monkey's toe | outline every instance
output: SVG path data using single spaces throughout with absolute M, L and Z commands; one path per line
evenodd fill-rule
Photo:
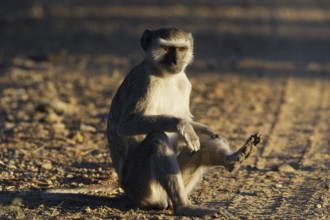
M 258 131 L 257 133 L 256 133 L 252 135 L 251 136 L 253 145 L 255 145 L 255 146 L 259 144 L 261 142 L 262 136 Z
M 250 136 L 250 137 L 243 146 L 238 151 L 231 155 L 227 157 L 227 166 L 226 164 L 227 169 L 229 172 L 233 172 L 239 169 L 239 168 L 242 164 L 245 161 L 249 158 L 254 155 L 254 154 L 257 150 L 257 146 L 261 141 L 261 135 L 259 132 Z

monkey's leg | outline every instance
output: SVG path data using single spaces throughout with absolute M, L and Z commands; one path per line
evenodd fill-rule
M 226 158 L 226 167 L 228 171 L 233 172 L 239 169 L 242 163 L 249 158 L 255 153 L 257 149 L 257 145 L 261 142 L 261 135 L 260 133 L 256 133 L 250 136 L 250 137 L 242 147 L 237 151 L 231 155 L 228 155 Z
M 130 200 L 137 205 L 143 208 L 158 208 L 162 209 L 167 208 L 169 200 L 173 203 L 175 215 L 196 216 L 212 215 L 219 210 L 214 210 L 192 206 L 188 199 L 179 167 L 175 150 L 170 144 L 166 135 L 160 132 L 153 132 L 147 136 L 145 140 L 135 149 L 124 166 L 126 167 L 124 172 L 123 187 Z
M 144 208 L 158 208 L 162 209 L 167 208 L 169 199 L 173 202 L 174 208 L 179 207 L 184 207 L 189 206 L 188 198 L 185 192 L 183 183 L 175 152 L 173 148 L 170 144 L 168 138 L 165 133 L 159 132 L 151 132 L 145 139 L 133 152 L 131 152 L 127 162 L 126 161 L 123 182 L 123 187 L 126 193 L 133 203 Z
M 188 196 L 184 184 L 177 159 L 176 149 L 170 144 L 167 136 L 163 133 L 157 133 L 152 135 L 149 139 L 154 146 L 153 154 L 151 156 L 152 165 L 152 169 L 157 180 L 160 184 L 166 191 L 173 205 L 175 215 L 192 216 L 199 216 L 212 215 L 219 210 L 214 210 L 195 206 L 191 205 L 188 199 Z
M 217 135 L 213 132 L 208 133 L 204 132 L 198 132 L 197 130 L 201 145 L 200 151 L 194 152 L 190 152 L 189 149 L 184 146 L 179 148 L 178 162 L 179 164 L 187 194 L 191 194 L 190 193 L 196 184 L 201 178 L 204 172 L 207 167 L 223 165 L 226 166 L 226 157 L 233 154 L 232 150 L 229 146 L 227 141 L 219 135 Z
M 191 152 L 187 147 L 183 146 L 179 146 L 178 149 L 179 153 L 177 157 L 185 188 L 187 195 L 189 195 L 192 190 L 197 183 L 202 178 L 203 174 L 207 167 L 221 165 L 226 165 L 226 156 L 231 155 L 233 151 L 230 148 L 226 140 L 220 136 L 212 132 L 212 135 L 208 133 L 202 132 L 204 133 L 197 133 L 200 139 L 201 147 L 199 151 L 195 152 Z M 194 206 L 190 206 L 186 212 L 196 216 L 211 215 L 216 213 L 220 213 L 220 210 L 213 209 Z
M 186 148 L 183 149 L 178 156 L 178 160 L 180 168 L 186 189 L 186 192 L 189 194 L 202 175 L 206 167 L 217 166 L 221 165 L 225 167 L 228 171 L 232 172 L 238 169 L 244 161 L 253 155 L 256 150 L 256 146 L 259 144 L 261 136 L 258 133 L 251 136 L 246 142 L 238 151 L 234 152 L 230 147 L 226 139 L 212 132 L 208 133 L 204 132 L 202 133 L 197 133 L 200 139 L 201 146 L 200 151 L 192 153 Z

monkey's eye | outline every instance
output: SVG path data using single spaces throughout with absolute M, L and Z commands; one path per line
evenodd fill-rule
M 178 50 L 181 52 L 185 51 L 187 48 L 185 47 L 178 47 Z
M 163 46 L 161 47 L 163 51 L 168 52 L 170 50 L 169 47 Z

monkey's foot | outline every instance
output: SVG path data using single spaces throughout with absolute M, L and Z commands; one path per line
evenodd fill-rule
M 219 210 L 206 208 L 194 206 L 195 205 L 189 205 L 191 206 L 176 208 L 174 208 L 174 214 L 180 216 L 189 216 L 200 217 L 209 216 L 213 216 L 220 212 Z
M 256 133 L 250 136 L 250 137 L 243 146 L 238 151 L 231 155 L 227 157 L 227 164 L 226 169 L 227 167 L 228 171 L 233 172 L 239 169 L 242 163 L 249 158 L 255 153 L 257 149 L 257 145 L 261 142 L 261 135 L 260 133 Z

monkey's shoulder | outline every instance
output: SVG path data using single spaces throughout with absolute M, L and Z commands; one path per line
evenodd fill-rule
M 117 96 L 119 96 L 124 99 L 126 99 L 133 95 L 135 96 L 141 94 L 145 93 L 149 83 L 149 80 L 145 73 L 145 71 L 142 64 L 140 64 L 132 68 L 132 69 L 126 76 L 117 91 Z

